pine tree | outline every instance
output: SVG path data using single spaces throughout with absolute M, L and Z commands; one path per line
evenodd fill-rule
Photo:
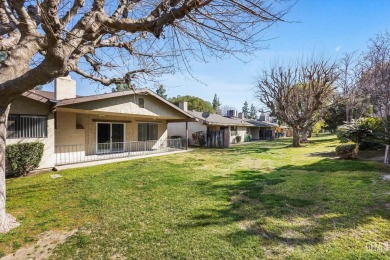
M 212 104 L 214 111 L 218 114 L 222 113 L 221 112 L 221 109 L 220 108 L 221 104 L 218 97 L 217 98 L 217 94 L 215 94 L 213 99 Z
M 248 118 L 249 112 L 249 108 L 247 100 L 246 102 L 245 100 L 244 105 L 242 108 L 242 112 L 245 118 Z
M 251 105 L 249 116 L 249 118 L 254 119 L 258 118 L 257 117 L 257 111 L 256 107 L 252 104 Z
M 167 99 L 167 97 L 166 90 L 162 84 L 161 84 L 156 91 L 156 94 L 165 99 Z
M 114 88 L 112 88 L 112 92 L 114 93 L 115 92 L 120 92 L 125 91 L 132 90 L 136 88 L 136 86 L 130 83 L 129 84 L 125 83 L 120 83 L 115 85 L 117 86 Z

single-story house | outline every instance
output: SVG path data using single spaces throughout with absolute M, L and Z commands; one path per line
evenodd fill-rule
M 250 129 L 251 129 L 250 133 L 252 137 L 253 140 L 272 140 L 276 138 L 287 137 L 291 137 L 292 135 L 292 131 L 291 127 L 281 125 L 271 122 L 259 120 L 250 119 L 246 119 L 246 122 L 251 124 L 252 125 Z
M 188 128 L 189 144 L 192 145 L 197 145 L 195 141 L 192 139 L 192 135 L 197 132 L 206 132 L 209 130 L 221 130 L 228 129 L 229 141 L 232 144 L 236 143 L 238 139 L 244 141 L 246 135 L 250 135 L 253 140 L 270 140 L 275 138 L 275 130 L 279 127 L 277 124 L 255 120 L 250 120 L 243 117 L 241 112 L 237 117 L 227 117 L 217 114 L 204 113 L 196 111 L 189 111 L 187 102 L 183 102 L 178 105 L 181 109 L 187 112 L 197 120 L 197 121 L 185 123 L 181 122 L 172 122 L 168 124 L 168 136 L 179 136 L 183 138 L 187 135 L 186 127 Z M 235 137 L 240 136 L 240 139 Z
M 11 104 L 7 128 L 7 145 L 12 144 L 37 141 L 45 144 L 43 157 L 39 168 L 49 168 L 59 165 L 130 156 L 162 151 L 168 151 L 175 148 L 180 148 L 187 145 L 179 140 L 168 140 L 167 124 L 170 122 L 194 120 L 192 115 L 167 101 L 148 89 L 142 89 L 81 97 L 76 95 L 76 82 L 69 77 L 56 78 L 54 92 L 35 90 L 27 91 Z

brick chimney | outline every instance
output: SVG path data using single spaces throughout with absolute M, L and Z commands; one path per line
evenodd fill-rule
M 185 111 L 187 112 L 188 110 L 188 102 L 186 101 L 181 101 L 183 102 L 179 102 L 179 108 L 180 108 Z
M 55 98 L 56 100 L 60 100 L 74 98 L 76 97 L 76 81 L 72 79 L 71 79 L 70 75 L 65 77 L 60 77 L 55 79 L 54 86 Z

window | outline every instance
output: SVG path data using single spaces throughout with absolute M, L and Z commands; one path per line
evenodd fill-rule
M 10 114 L 8 118 L 7 133 L 7 138 L 47 138 L 47 116 L 22 115 Z
M 140 108 L 144 108 L 144 98 L 139 98 L 138 100 L 138 104 Z
M 141 123 L 143 124 L 138 124 L 138 140 L 140 141 L 153 140 L 157 140 L 158 138 L 158 126 L 157 124 L 149 123 Z
M 237 134 L 237 126 L 231 126 L 231 130 L 230 128 L 231 132 L 231 136 L 236 136 Z

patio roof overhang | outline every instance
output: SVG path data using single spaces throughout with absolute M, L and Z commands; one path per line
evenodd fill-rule
M 81 114 L 92 115 L 97 116 L 103 120 L 108 121 L 110 116 L 115 116 L 122 117 L 127 120 L 129 121 L 134 120 L 134 121 L 141 120 L 146 121 L 144 120 L 151 121 L 156 121 L 178 122 L 194 122 L 195 119 L 186 117 L 183 114 L 183 118 L 162 116 L 155 114 L 148 115 L 138 114 L 122 113 L 105 111 L 93 110 L 89 110 L 79 109 L 64 107 L 56 107 L 55 111 L 58 112 L 68 112 Z

